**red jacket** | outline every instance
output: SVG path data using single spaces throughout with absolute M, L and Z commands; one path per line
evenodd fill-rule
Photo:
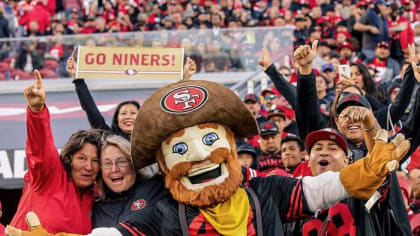
M 27 130 L 26 151 L 28 171 L 24 176 L 25 184 L 16 214 L 12 220 L 11 225 L 24 230 L 28 229 L 25 219 L 28 212 L 33 211 L 37 214 L 44 228 L 50 233 L 54 234 L 60 232 L 83 234 L 91 233 L 92 225 L 89 213 L 92 207 L 94 193 L 92 189 L 82 194 L 72 181 L 68 176 L 60 160 L 59 154 L 56 147 L 55 148 L 50 122 L 50 115 L 46 106 L 40 113 L 32 112 L 28 107 L 27 112 Z
M 0 236 L 4 236 L 5 235 L 4 231 L 5 233 L 5 228 L 3 224 L 0 223 Z
M 402 23 L 405 23 L 407 28 L 394 37 L 397 38 L 401 41 L 400 42 L 402 49 L 403 50 L 407 49 L 408 45 L 414 42 L 414 38 L 415 36 L 414 31 L 411 26 L 410 22 L 407 18 L 399 16 L 395 21 L 388 20 L 388 27 L 392 27 Z
M 36 6 L 29 12 L 20 18 L 19 23 L 21 25 L 25 25 L 27 30 L 29 29 L 30 21 L 34 21 L 38 22 L 39 28 L 39 32 L 43 34 L 46 30 L 46 29 L 50 24 L 50 15 L 45 6 L 40 2 L 38 2 Z

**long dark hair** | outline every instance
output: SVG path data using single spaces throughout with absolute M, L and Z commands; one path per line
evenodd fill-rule
M 361 74 L 362 74 L 364 86 L 363 90 L 368 94 L 376 98 L 385 105 L 388 103 L 387 99 L 383 92 L 379 88 L 371 76 L 368 70 L 363 64 L 359 63 L 352 63 L 351 66 L 356 66 Z
M 112 130 L 114 133 L 122 136 L 128 140 L 130 141 L 131 139 L 131 134 L 126 134 L 126 133 L 122 131 L 118 125 L 118 115 L 120 110 L 122 106 L 129 104 L 131 104 L 135 106 L 138 110 L 140 108 L 140 104 L 136 101 L 132 100 L 128 101 L 125 101 L 120 103 L 117 107 L 112 119 L 112 127 L 111 125 Z

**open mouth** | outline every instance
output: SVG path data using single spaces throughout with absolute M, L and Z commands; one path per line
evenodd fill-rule
M 114 183 L 118 183 L 122 181 L 123 179 L 123 177 L 113 177 L 115 178 L 111 178 L 111 181 Z
M 221 174 L 221 164 L 215 164 L 217 165 L 212 164 L 211 166 L 207 166 L 207 167 L 196 170 L 191 171 L 191 173 L 189 173 L 188 178 L 192 184 L 198 184 L 208 182 L 220 176 Z
M 355 130 L 359 130 L 360 128 L 360 126 L 356 125 L 350 125 L 352 126 L 348 126 L 347 129 L 351 131 Z
M 222 162 L 217 164 L 213 163 L 196 169 L 191 170 L 188 174 L 188 176 L 183 176 L 180 181 L 186 188 L 190 190 L 197 191 L 201 190 L 208 186 L 220 184 L 225 181 L 225 180 L 229 175 L 229 173 L 225 163 Z
M 329 161 L 325 160 L 320 160 L 322 161 L 319 161 L 318 165 L 319 163 L 319 165 L 324 167 L 329 165 Z
M 126 121 L 122 123 L 126 126 L 131 126 L 135 123 L 132 121 Z

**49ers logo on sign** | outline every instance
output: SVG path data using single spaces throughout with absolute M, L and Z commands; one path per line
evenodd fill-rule
M 146 205 L 146 201 L 142 199 L 140 199 L 135 201 L 134 201 L 131 206 L 131 210 L 138 210 L 143 209 Z
M 206 103 L 208 99 L 208 92 L 205 88 L 198 86 L 183 86 L 174 89 L 170 91 L 163 96 L 161 100 L 161 108 L 165 111 L 171 113 L 180 114 L 190 112 L 198 109 Z

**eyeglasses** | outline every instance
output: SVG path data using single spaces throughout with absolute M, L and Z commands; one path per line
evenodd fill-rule
M 275 95 L 267 95 L 269 96 L 265 96 L 264 99 L 267 100 L 273 100 L 277 98 L 279 98 Z
M 130 161 L 126 159 L 118 159 L 115 163 L 115 165 L 119 168 L 127 167 L 129 165 Z M 113 165 L 114 167 L 114 162 L 109 161 L 105 161 L 102 165 L 102 168 L 105 169 L 112 169 Z

